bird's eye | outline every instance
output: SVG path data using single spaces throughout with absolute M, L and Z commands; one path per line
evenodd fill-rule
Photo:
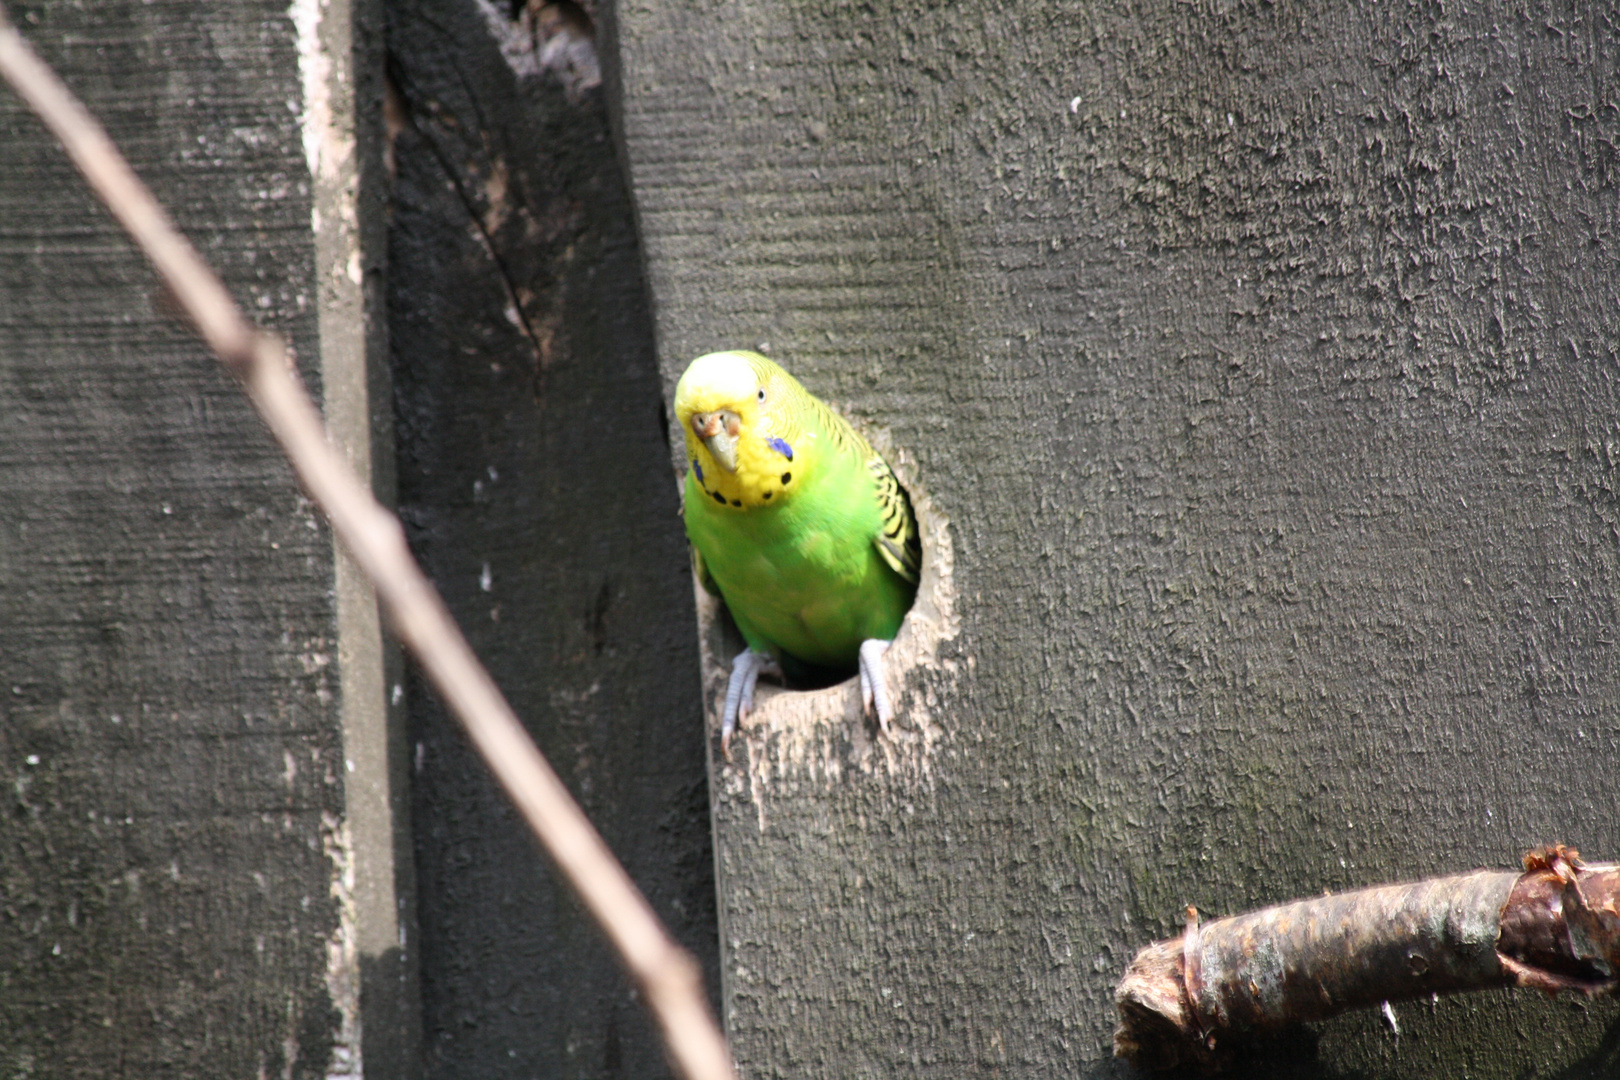
M 762 403 L 766 400 L 766 390 L 762 387 L 757 391 L 757 400 Z

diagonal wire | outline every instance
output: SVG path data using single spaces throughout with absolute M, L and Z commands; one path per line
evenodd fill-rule
M 299 478 L 375 588 L 395 631 L 428 675 L 527 822 L 622 957 L 659 1024 L 673 1063 L 685 1080 L 735 1080 L 728 1049 L 706 1004 L 697 962 L 673 940 L 527 734 L 410 553 L 397 518 L 379 504 L 330 444 L 319 415 L 301 384 L 281 341 L 249 324 L 218 279 L 173 224 L 91 114 L 20 36 L 0 3 L 0 74 L 60 141 L 89 184 L 155 267 L 205 342 L 238 380 L 284 451 Z

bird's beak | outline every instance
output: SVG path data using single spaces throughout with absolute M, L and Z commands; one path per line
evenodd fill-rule
M 715 462 L 728 472 L 735 473 L 737 466 L 737 446 L 740 429 L 740 419 L 736 413 L 730 410 L 718 410 L 707 413 L 695 413 L 690 420 L 695 434 L 706 446 Z

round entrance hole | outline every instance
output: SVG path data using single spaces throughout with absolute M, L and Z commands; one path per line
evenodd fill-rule
M 818 688 L 794 689 L 762 677 L 756 689 L 754 710 L 739 724 L 731 745 L 732 761 L 720 757 L 720 720 L 733 659 L 746 646 L 722 604 L 695 582 L 706 702 L 714 770 L 745 769 L 757 779 L 774 772 L 841 774 L 848 767 L 869 769 L 885 764 L 889 771 L 926 771 L 932 748 L 943 731 L 939 674 L 948 682 L 954 675 L 955 662 L 940 663 L 941 643 L 956 637 L 959 627 L 949 524 L 930 499 L 910 456 L 894 447 L 882 431 L 861 430 L 892 468 L 909 495 L 921 536 L 922 562 L 916 598 L 882 664 L 895 713 L 888 730 L 881 733 L 875 718 L 864 715 L 857 676 Z

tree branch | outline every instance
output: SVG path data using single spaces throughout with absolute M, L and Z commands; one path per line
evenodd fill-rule
M 675 1067 L 689 1080 L 719 1080 L 735 1076 L 728 1049 L 706 1004 L 698 964 L 668 936 L 658 919 L 538 750 L 464 639 L 439 596 L 411 556 L 397 518 L 381 506 L 331 446 L 316 409 L 301 384 L 281 341 L 249 324 L 218 279 L 179 232 L 88 111 L 19 35 L 0 3 L 0 74 L 58 138 L 88 183 L 146 255 L 206 343 L 237 378 L 284 451 L 299 478 L 372 583 L 396 631 L 437 688 L 531 828 L 619 952 L 658 1021 Z
M 1219 1069 L 1244 1037 L 1354 1009 L 1434 994 L 1512 986 L 1597 995 L 1620 989 L 1620 864 L 1584 866 L 1574 850 L 1558 846 L 1527 854 L 1524 872 L 1486 871 L 1303 900 L 1200 925 L 1192 908 L 1183 937 L 1155 943 L 1139 952 L 1115 990 L 1120 1022 L 1115 1034 L 1115 1054 L 1145 1066 L 1167 1068 L 1183 1063 Z

